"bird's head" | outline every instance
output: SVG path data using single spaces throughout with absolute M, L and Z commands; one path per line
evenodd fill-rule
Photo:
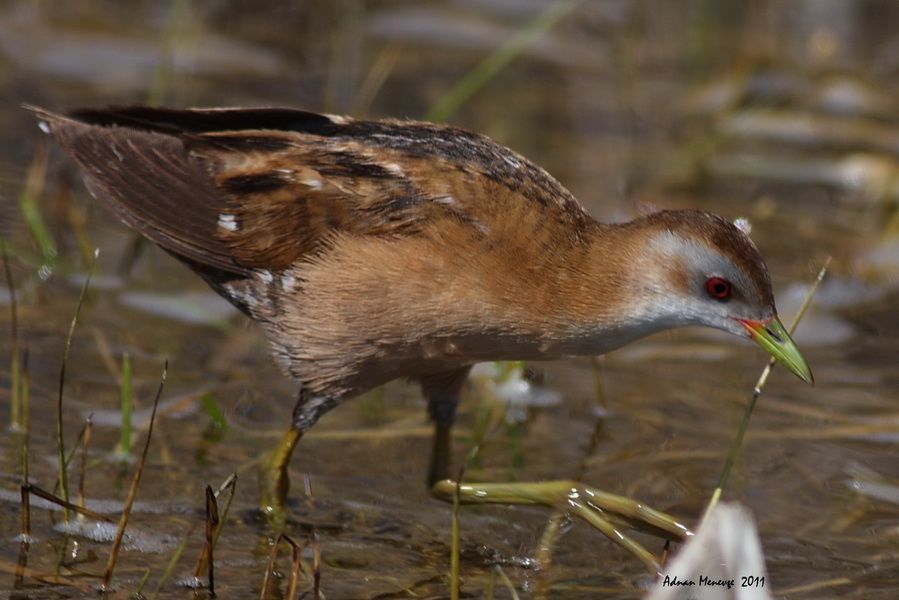
M 633 285 L 641 287 L 642 309 L 651 318 L 672 325 L 700 325 L 720 329 L 756 342 L 802 380 L 811 383 L 813 379 L 810 369 L 777 315 L 768 269 L 760 253 L 747 234 L 745 223 L 735 224 L 715 214 L 698 211 L 659 211 L 635 221 L 644 229 L 642 259 L 642 266 Z

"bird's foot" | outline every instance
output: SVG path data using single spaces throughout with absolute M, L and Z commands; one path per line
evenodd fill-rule
M 662 570 L 659 558 L 621 531 L 625 527 L 649 533 L 668 540 L 681 541 L 693 534 L 689 529 L 673 517 L 649 507 L 633 499 L 604 492 L 574 481 L 521 482 L 511 483 L 466 483 L 459 485 L 454 481 L 446 479 L 436 483 L 431 490 L 432 495 L 441 500 L 452 502 L 458 491 L 460 504 L 503 504 L 540 505 L 558 509 L 583 519 L 615 543 L 634 555 L 653 573 L 658 573 Z

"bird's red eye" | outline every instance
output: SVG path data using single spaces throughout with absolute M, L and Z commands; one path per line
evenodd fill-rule
M 731 298 L 732 292 L 732 286 L 730 282 L 720 277 L 711 277 L 706 282 L 705 287 L 708 294 L 711 298 L 721 301 L 725 301 Z

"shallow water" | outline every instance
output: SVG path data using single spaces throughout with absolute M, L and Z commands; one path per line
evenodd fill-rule
M 689 10 L 645 2 L 587 3 L 464 104 L 452 122 L 489 134 L 548 168 L 600 219 L 626 220 L 643 204 L 702 208 L 752 219 L 754 238 L 768 260 L 785 322 L 827 256 L 834 256 L 832 272 L 795 336 L 817 378 L 813 388 L 776 369 L 757 409 L 725 498 L 748 505 L 759 526 L 773 594 L 794 598 L 893 598 L 899 589 L 897 439 L 899 252 L 887 226 L 895 196 L 885 189 L 809 177 L 801 168 L 811 159 L 828 164 L 873 151 L 864 144 L 745 139 L 719 125 L 742 111 L 774 106 L 824 118 L 822 81 L 852 73 L 876 108 L 851 115 L 889 131 L 897 127 L 896 7 L 884 2 L 779 2 L 748 8 L 727 2 L 718 14 L 696 1 Z M 536 16 L 542 2 L 436 2 L 421 10 L 411 3 L 316 2 L 251 10 L 226 2 L 207 8 L 186 4 L 90 2 L 71 6 L 8 2 L 0 6 L 0 85 L 7 100 L 0 119 L 5 141 L 0 168 L 0 232 L 9 239 L 17 289 L 20 345 L 28 348 L 31 388 L 30 471 L 36 485 L 52 489 L 55 475 L 55 401 L 65 337 L 83 279 L 78 237 L 65 192 L 77 178 L 72 166 L 53 149 L 40 205 L 63 258 L 50 277 L 40 278 L 38 255 L 16 205 L 40 134 L 20 102 L 56 107 L 158 100 L 177 105 L 290 105 L 360 115 L 419 117 L 485 54 Z M 127 276 L 118 272 L 131 235 L 73 183 L 72 199 L 86 223 L 82 235 L 102 254 L 75 333 L 65 386 L 65 442 L 70 449 L 86 416 L 95 416 L 84 490 L 97 511 L 117 516 L 135 465 L 117 463 L 120 356 L 127 351 L 134 367 L 136 455 L 165 360 L 170 364 L 153 442 L 116 575 L 117 597 L 127 597 L 149 569 L 145 592 L 154 590 L 178 543 L 190 532 L 187 547 L 162 591 L 163 597 L 191 597 L 196 593 L 177 583 L 190 580 L 203 540 L 204 489 L 238 472 L 237 494 L 215 553 L 216 584 L 221 597 L 258 596 L 270 547 L 265 525 L 255 512 L 257 464 L 287 423 L 295 391 L 271 363 L 260 331 L 217 299 L 191 273 L 156 248 L 144 247 Z M 562 399 L 528 406 L 488 439 L 466 479 L 488 481 L 561 479 L 580 472 L 590 485 L 633 496 L 694 524 L 711 496 L 744 406 L 765 360 L 758 349 L 712 332 L 685 330 L 654 336 L 606 356 L 601 363 L 608 411 L 597 417 L 593 370 L 585 358 L 540 364 L 546 385 Z M 324 418 L 302 442 L 292 464 L 293 487 L 288 533 L 306 546 L 316 531 L 322 554 L 322 587 L 328 598 L 447 597 L 451 510 L 424 490 L 431 431 L 416 387 L 396 381 L 382 394 L 349 402 Z M 461 513 L 463 594 L 480 598 L 495 565 L 500 565 L 523 597 L 640 598 L 652 582 L 638 562 L 579 521 L 564 529 L 549 569 L 534 569 L 532 560 L 549 511 L 535 508 L 465 507 Z M 19 597 L 92 597 L 108 553 L 108 540 L 59 530 L 59 514 L 34 504 L 32 542 L 24 560 L 14 539 L 19 531 L 17 433 L 1 434 L 0 596 L 17 588 Z M 9 292 L 0 285 L 0 419 L 9 423 Z M 803 174 L 793 180 L 765 170 L 735 173 L 719 168 L 729 156 L 771 157 Z M 457 462 L 470 446 L 482 403 L 473 391 L 462 407 L 455 438 Z M 270 598 L 283 597 L 290 565 L 284 549 Z M 875 164 L 894 168 L 899 158 L 880 149 Z M 224 428 L 211 417 L 204 395 L 224 414 Z M 21 558 L 32 571 L 16 581 L 15 566 Z M 773 57 L 765 63 L 746 60 L 762 49 Z M 860 171 L 861 181 L 878 181 L 879 172 Z M 655 552 L 663 543 L 641 536 Z

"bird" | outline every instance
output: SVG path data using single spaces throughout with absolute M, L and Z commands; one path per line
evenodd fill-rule
M 181 109 L 131 106 L 81 109 L 59 113 L 31 106 L 41 126 L 82 170 L 87 190 L 126 224 L 181 261 L 264 330 L 277 364 L 299 384 L 289 429 L 266 462 L 263 489 L 268 508 L 287 495 L 287 466 L 297 441 L 326 413 L 353 397 L 400 377 L 419 381 L 435 431 L 429 483 L 447 479 L 449 467 L 441 465 L 463 387 L 472 365 L 483 361 L 550 360 L 573 355 L 601 355 L 653 333 L 683 326 L 705 326 L 753 340 L 802 380 L 812 382 L 811 371 L 777 315 L 768 268 L 757 247 L 740 226 L 717 214 L 692 209 L 660 210 L 619 224 L 597 222 L 563 185 L 530 160 L 482 135 L 454 126 L 399 119 L 365 120 L 288 108 L 229 108 Z

